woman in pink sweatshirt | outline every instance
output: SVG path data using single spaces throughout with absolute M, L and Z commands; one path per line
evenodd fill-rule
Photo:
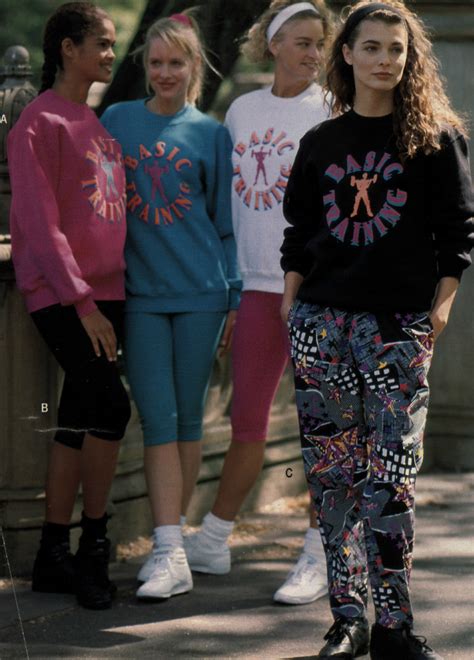
M 103 127 L 86 103 L 90 86 L 94 81 L 109 82 L 114 57 L 115 29 L 105 11 L 87 2 L 70 2 L 59 7 L 47 22 L 43 44 L 44 59 L 42 85 L 39 96 L 26 107 L 8 137 L 8 157 L 12 189 L 11 226 L 13 258 L 17 283 L 36 326 L 65 373 L 55 438 L 50 455 L 46 487 L 46 512 L 41 541 L 33 570 L 33 591 L 74 592 L 80 604 L 93 610 L 110 607 L 115 588 L 108 578 L 109 541 L 106 537 L 106 504 L 115 469 L 118 451 L 130 414 L 130 405 L 116 365 L 117 347 L 120 340 L 124 297 L 125 183 L 120 146 Z M 82 534 L 75 558 L 69 550 L 69 524 L 80 483 L 83 494 Z

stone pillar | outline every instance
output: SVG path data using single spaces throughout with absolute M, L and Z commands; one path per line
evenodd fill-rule
M 454 305 L 448 326 L 437 343 L 429 379 L 432 390 L 426 442 L 426 465 L 458 470 L 474 469 L 474 306 L 472 302 L 474 297 L 474 265 L 465 272 Z M 435 52 L 441 63 L 441 71 L 447 82 L 448 93 L 455 109 L 464 113 L 471 124 L 474 117 L 474 78 L 472 72 L 472 63 L 474 59 L 474 14 L 471 2 L 455 0 L 417 1 L 415 8 L 433 34 Z M 473 143 L 471 139 L 471 168 L 474 175 Z
M 2 284 L 3 292 L 0 307 L 0 388 L 0 519 L 13 572 L 18 575 L 31 568 L 44 512 L 44 486 L 47 458 L 51 433 L 47 431 L 55 425 L 58 370 L 25 309 L 23 301 L 14 283 Z M 5 569 L 2 561 L 0 570 Z
M 36 550 L 38 530 L 43 519 L 44 497 L 44 481 L 50 433 L 46 430 L 54 425 L 57 394 L 57 369 L 26 311 L 22 298 L 16 289 L 10 255 L 8 215 L 10 203 L 10 187 L 7 162 L 6 143 L 7 134 L 24 107 L 37 94 L 27 79 L 31 76 L 28 52 L 21 45 L 7 49 L 0 73 L 4 80 L 0 86 L 0 115 L 7 120 L 0 125 L 0 370 L 0 524 L 3 530 L 10 562 L 15 575 L 31 567 L 32 553 Z M 1 561 L 0 571 L 5 570 L 5 562 Z

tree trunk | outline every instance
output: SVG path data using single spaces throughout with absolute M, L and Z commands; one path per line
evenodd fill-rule
M 196 19 L 201 29 L 209 58 L 212 63 L 224 78 L 230 74 L 239 55 L 240 38 L 269 4 L 268 0 L 209 0 L 197 6 Z M 142 44 L 148 27 L 158 18 L 180 12 L 189 7 L 196 6 L 196 0 L 149 0 L 136 33 L 132 41 L 127 54 L 121 63 L 112 83 L 108 89 L 98 110 L 100 115 L 111 103 L 139 98 L 145 94 L 145 82 L 143 68 L 140 56 L 131 58 L 130 53 Z M 210 108 L 221 83 L 221 78 L 209 70 L 204 91 L 199 108 L 204 111 Z

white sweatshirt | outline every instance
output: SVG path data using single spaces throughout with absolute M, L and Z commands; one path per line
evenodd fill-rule
M 280 248 L 286 223 L 282 210 L 283 197 L 291 168 L 299 146 L 299 141 L 308 130 L 329 117 L 329 109 L 323 102 L 323 93 L 318 84 L 314 83 L 297 97 L 284 98 L 273 95 L 270 87 L 245 94 L 234 101 L 227 112 L 225 123 L 230 132 L 234 147 L 232 155 L 234 171 L 232 197 L 232 209 L 234 232 L 237 243 L 239 266 L 243 281 L 243 290 L 253 290 L 282 293 L 284 288 L 283 275 L 280 265 Z

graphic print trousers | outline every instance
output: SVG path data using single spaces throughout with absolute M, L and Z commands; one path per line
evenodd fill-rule
M 297 301 L 290 311 L 289 324 L 301 442 L 306 477 L 318 516 L 327 560 L 330 601 L 334 617 L 351 618 L 365 616 L 369 580 L 378 624 L 396 628 L 413 621 L 409 592 L 414 532 L 414 486 L 423 455 L 423 437 L 429 394 L 427 375 L 433 352 L 433 329 L 427 313 L 354 313 Z

